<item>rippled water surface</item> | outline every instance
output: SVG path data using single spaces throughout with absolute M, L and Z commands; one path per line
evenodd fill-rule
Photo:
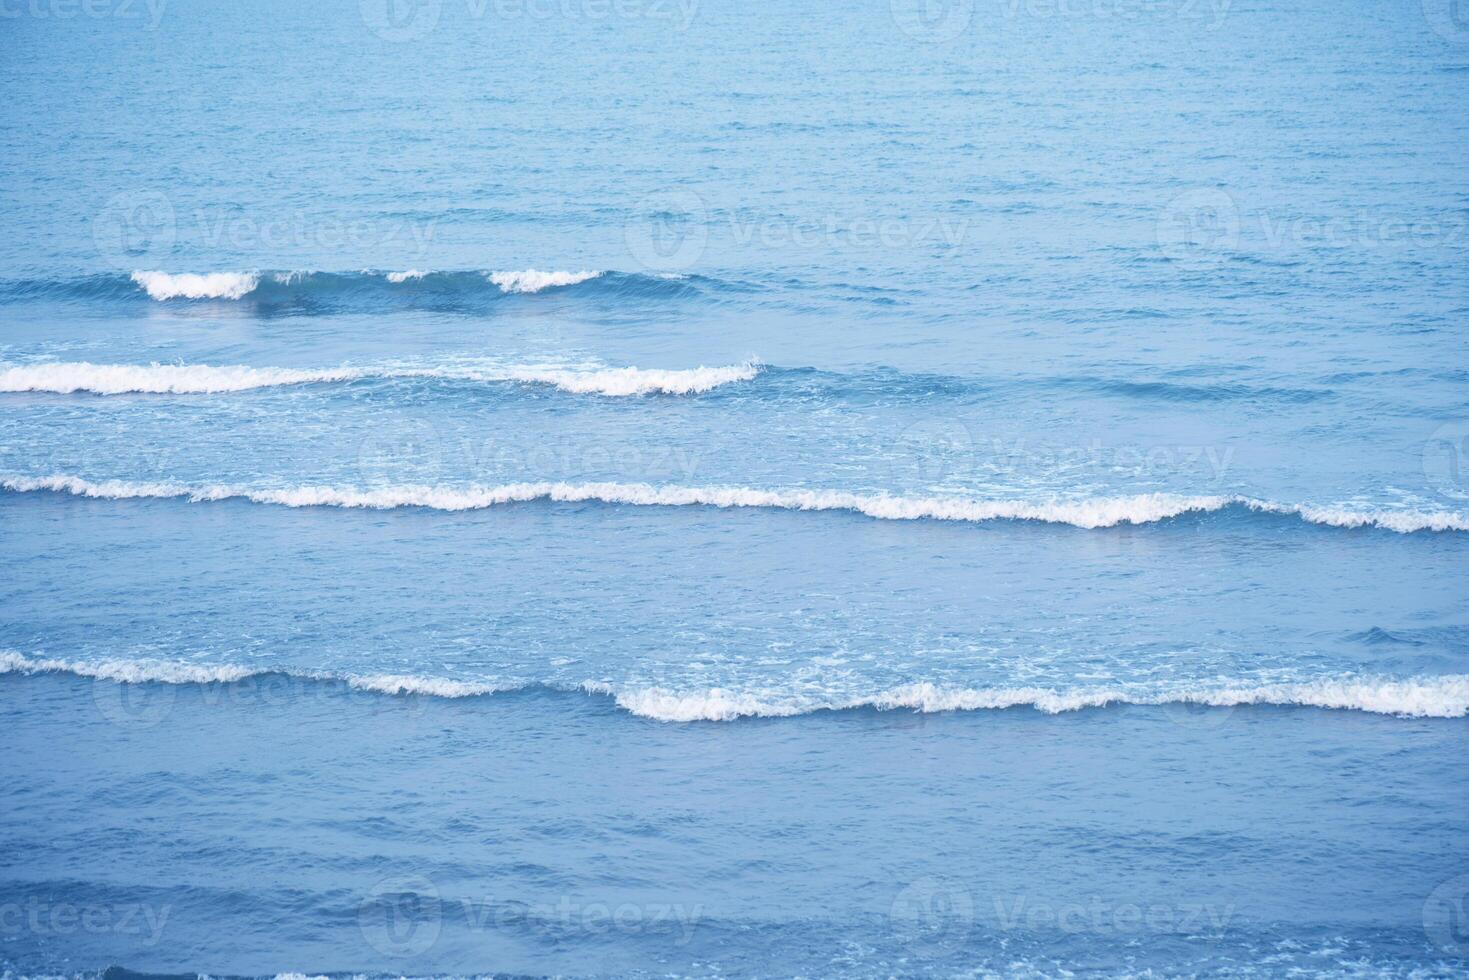
M 871 0 L 762 6 L 717 0 L 259 3 L 29 0 L 0 10 L 0 385 L 0 777 L 0 967 L 9 977 L 198 974 L 1453 976 L 1469 970 L 1469 278 L 1469 23 L 1449 0 L 1091 3 Z

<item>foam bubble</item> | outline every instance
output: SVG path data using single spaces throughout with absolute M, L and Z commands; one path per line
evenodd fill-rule
M 488 279 L 506 293 L 535 293 L 549 288 L 573 285 L 599 277 L 604 273 L 597 271 L 557 271 L 545 272 L 534 269 L 517 271 L 498 271 L 490 273 Z
M 677 370 L 643 369 L 637 367 L 576 369 L 538 365 L 513 365 L 478 368 L 415 368 L 405 367 L 298 369 L 241 366 L 92 364 L 88 362 L 54 362 L 29 365 L 0 365 L 0 392 L 40 392 L 69 393 L 84 391 L 100 394 L 143 393 L 226 393 L 268 387 L 316 383 L 334 383 L 369 378 L 431 378 L 550 385 L 571 393 L 620 397 L 660 393 L 682 395 L 703 393 L 721 385 L 753 379 L 761 369 L 756 363 Z
M 0 476 L 0 487 L 15 492 L 47 491 L 102 498 L 186 498 L 194 502 L 234 499 L 292 507 L 324 506 L 375 509 L 416 507 L 453 512 L 540 500 L 563 502 L 596 502 L 637 506 L 696 506 L 814 511 L 845 511 L 885 520 L 939 520 L 977 523 L 1004 520 L 1065 524 L 1086 529 L 1148 524 L 1191 513 L 1213 512 L 1236 506 L 1263 512 L 1292 515 L 1312 523 L 1319 508 L 1288 505 L 1234 496 L 1184 496 L 1159 493 L 1066 501 L 981 500 L 958 497 L 909 497 L 824 490 L 769 490 L 733 487 L 691 487 L 643 484 L 538 482 L 487 486 L 391 486 L 368 490 L 320 485 L 263 489 L 226 485 L 191 486 L 114 480 L 92 481 L 72 475 L 58 474 L 44 477 Z M 1457 512 L 1379 511 L 1333 512 L 1328 526 L 1360 527 L 1371 526 L 1402 533 L 1469 530 L 1469 518 Z
M 656 686 L 620 688 L 603 682 L 586 682 L 574 688 L 542 685 L 544 689 L 612 698 L 618 707 L 638 716 L 669 722 L 728 721 L 749 717 L 788 717 L 818 712 L 862 709 L 907 710 L 923 713 L 1030 708 L 1050 714 L 1121 704 L 1147 705 L 1192 704 L 1220 707 L 1270 705 L 1356 711 L 1412 718 L 1459 718 L 1469 716 L 1469 674 L 1377 679 L 1352 675 L 1262 684 L 1245 681 L 1161 687 L 1043 688 L 1029 686 L 959 687 L 917 682 L 860 696 L 816 696 L 763 691 L 759 694 L 715 688 L 680 692 Z M 344 683 L 354 689 L 390 696 L 413 695 L 459 699 L 523 689 L 523 686 L 415 675 L 299 673 L 226 664 L 212 665 L 153 660 L 110 659 L 83 661 L 25 657 L 13 651 L 0 651 L 0 674 L 62 673 L 123 683 L 226 684 L 272 673 L 325 683 Z
M 101 394 L 141 393 L 223 393 L 275 386 L 346 381 L 361 377 L 363 372 L 351 369 L 303 370 L 238 366 L 180 365 L 153 364 L 149 365 L 95 364 L 86 362 L 58 362 L 30 365 L 0 367 L 0 391 L 69 393 L 85 391 Z
M 753 379 L 761 370 L 756 363 L 748 362 L 741 365 L 674 370 L 645 369 L 630 367 L 583 371 L 537 368 L 512 368 L 507 371 L 507 377 L 516 381 L 551 385 L 572 393 L 622 397 L 657 393 L 681 395 L 704 393 L 722 385 Z
M 238 299 L 255 290 L 259 284 L 260 277 L 258 273 L 225 272 L 198 274 L 187 273 L 173 274 L 156 271 L 137 271 L 132 274 L 131 279 L 146 291 L 151 298 L 161 301 L 177 298 L 196 299 Z

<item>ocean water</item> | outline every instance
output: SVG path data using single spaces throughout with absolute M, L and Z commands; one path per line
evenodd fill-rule
M 0 13 L 0 635 L 0 973 L 7 977 L 250 976 L 1465 976 L 1469 963 L 1469 18 L 1458 0 L 870 0 L 762 5 L 716 0 L 94 0 L 10 0 Z

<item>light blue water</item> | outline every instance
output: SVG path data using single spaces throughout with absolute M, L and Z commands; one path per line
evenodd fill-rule
M 1469 968 L 1469 262 L 1469 18 L 1452 3 L 858 1 L 773 7 L 711 0 L 273 3 L 13 0 L 0 12 L 0 449 L 0 783 L 0 969 L 16 977 L 142 972 L 226 975 L 1460 975 Z

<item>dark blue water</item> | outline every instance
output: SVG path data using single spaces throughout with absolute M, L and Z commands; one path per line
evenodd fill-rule
M 181 974 L 782 976 L 805 975 L 1456 976 L 1469 967 L 1469 355 L 1469 18 L 1450 0 L 1356 3 L 906 1 L 766 6 L 699 0 L 473 0 L 228 4 L 214 0 L 11 0 L 0 12 L 0 397 L 0 784 L 0 969 L 9 977 Z

